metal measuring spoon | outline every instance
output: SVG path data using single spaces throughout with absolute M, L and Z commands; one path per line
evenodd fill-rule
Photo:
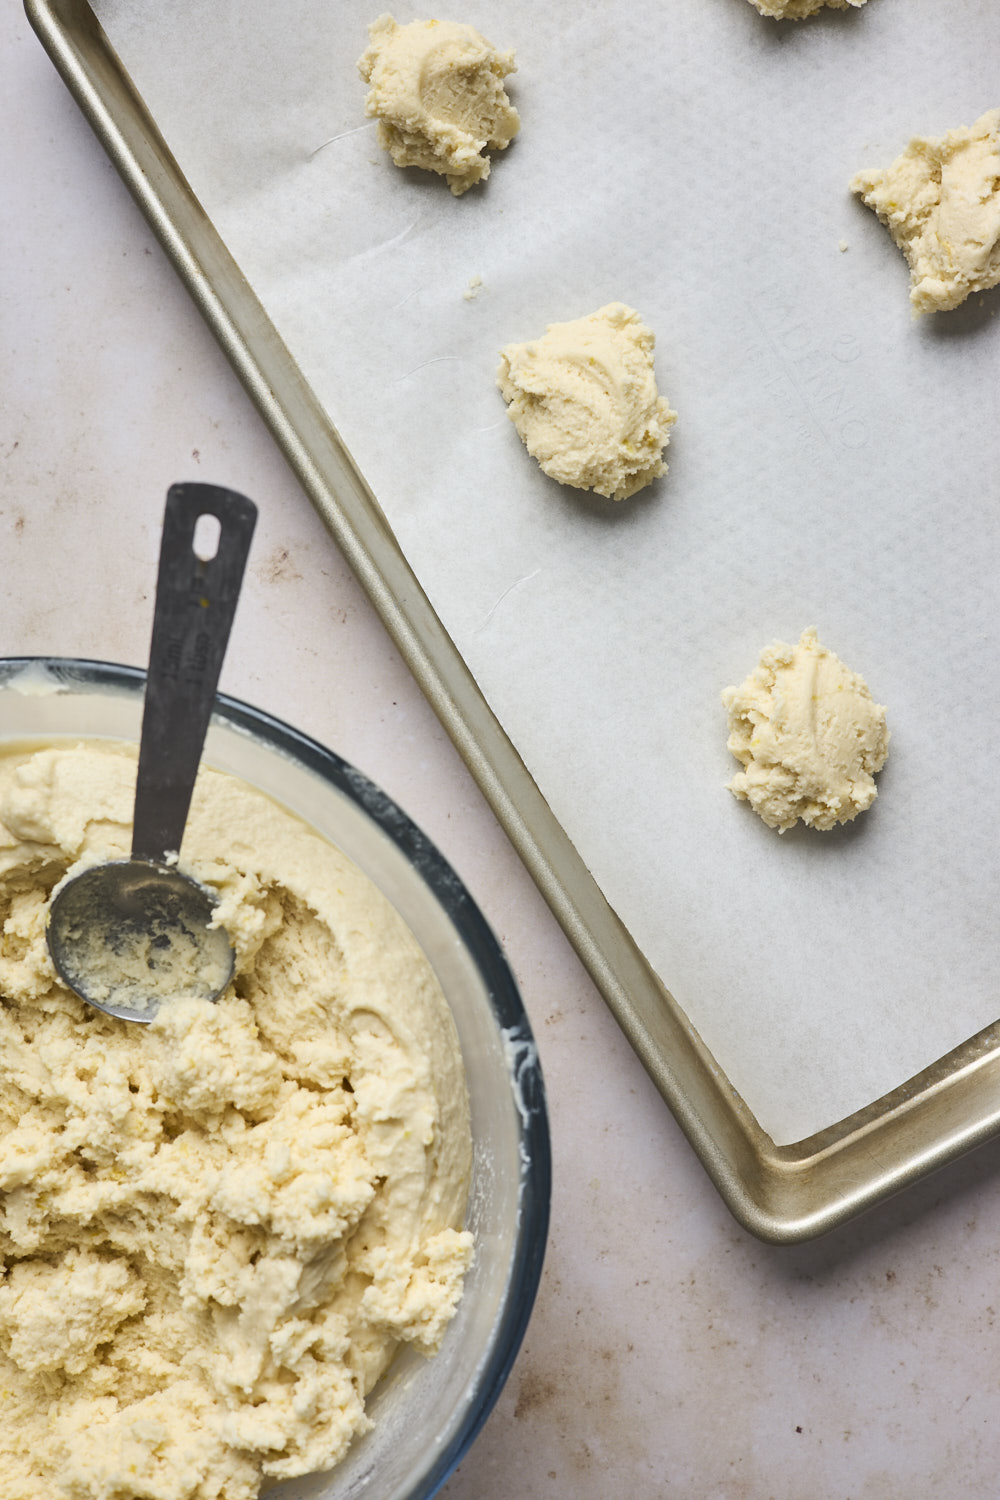
M 169 489 L 164 518 L 138 764 L 131 858 L 94 865 L 61 885 L 51 904 L 47 932 L 49 950 L 58 975 L 85 1001 L 120 1019 L 151 1022 L 162 1000 L 181 993 L 216 1000 L 232 978 L 234 955 L 225 930 L 211 925 L 216 900 L 208 890 L 175 868 L 257 514 L 252 502 L 236 492 L 206 484 L 178 484 Z M 199 555 L 195 533 L 200 518 L 214 516 L 220 525 L 214 555 Z

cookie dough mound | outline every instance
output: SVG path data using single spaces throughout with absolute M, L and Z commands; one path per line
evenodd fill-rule
M 954 309 L 972 292 L 984 291 L 1000 283 L 1000 108 L 987 112 L 971 126 L 953 129 L 937 140 L 918 138 L 886 169 L 862 171 L 851 180 L 850 189 L 877 213 L 906 257 L 911 271 L 910 300 L 917 314 Z
M 860 8 L 867 0 L 751 0 L 760 14 L 771 18 L 799 20 L 815 14 L 823 8 L 845 9 L 849 8 Z
M 626 499 L 668 471 L 662 455 L 677 415 L 657 392 L 653 365 L 654 335 L 631 307 L 616 301 L 581 319 L 549 325 L 543 337 L 521 344 L 510 344 L 502 350 L 497 379 L 513 425 L 545 473 L 558 482 L 618 500 Z
M 890 738 L 883 707 L 873 701 L 867 683 L 818 642 L 815 629 L 806 629 L 796 647 L 778 641 L 763 650 L 759 664 L 741 686 L 727 688 L 722 695 L 728 714 L 728 748 L 744 767 L 728 785 L 737 798 L 747 801 L 766 824 L 783 832 L 799 820 L 823 831 L 850 820 L 870 806 L 877 794 L 873 777 L 885 763 Z
M 378 120 L 377 139 L 399 167 L 415 166 L 444 175 L 456 197 L 490 175 L 489 149 L 505 149 L 518 131 L 521 123 L 504 90 L 504 78 L 516 70 L 513 51 L 500 52 L 471 26 L 431 19 L 401 26 L 387 13 L 369 25 L 370 44 L 357 63 L 362 78 L 371 85 L 365 104 L 366 113 Z

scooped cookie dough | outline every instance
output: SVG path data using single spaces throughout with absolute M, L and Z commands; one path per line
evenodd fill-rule
M 377 139 L 399 167 L 415 166 L 444 175 L 456 197 L 489 176 L 491 163 L 485 151 L 505 149 L 519 130 L 520 120 L 505 91 L 504 78 L 516 70 L 513 51 L 500 52 L 471 26 L 440 20 L 417 21 L 401 26 L 386 13 L 369 26 L 370 44 L 357 63 L 362 78 L 371 85 L 365 104 L 366 113 L 378 119 Z
M 877 794 L 874 777 L 886 761 L 889 739 L 884 707 L 874 702 L 865 681 L 818 641 L 815 629 L 806 629 L 795 647 L 778 641 L 763 650 L 759 664 L 741 686 L 727 688 L 722 696 L 728 715 L 728 748 L 744 767 L 728 785 L 736 797 L 747 801 L 766 824 L 783 832 L 799 821 L 824 831 L 849 821 L 870 806 Z
M 168 1000 L 150 1025 L 119 1022 L 85 1006 L 55 978 L 44 939 L 49 892 L 69 867 L 128 852 L 136 758 L 114 746 L 83 745 L 0 756 L 0 1495 L 15 1500 L 253 1500 L 265 1476 L 287 1477 L 329 1468 L 368 1425 L 364 1401 L 402 1340 L 429 1354 L 437 1348 L 459 1298 L 472 1247 L 463 1223 L 471 1151 L 466 1092 L 454 1024 L 429 964 L 400 918 L 359 870 L 298 820 L 242 781 L 209 772 L 200 775 L 184 843 L 184 866 L 220 895 L 220 916 L 237 948 L 236 979 L 218 1003 L 187 997 Z
M 850 189 L 877 213 L 906 257 L 911 273 L 910 301 L 917 314 L 954 309 L 972 293 L 984 291 L 1000 283 L 1000 108 L 984 113 L 972 126 L 951 130 L 938 140 L 918 138 L 886 169 L 861 171 L 851 180 Z
M 496 378 L 512 421 L 530 453 L 549 477 L 574 488 L 589 489 L 615 500 L 626 499 L 668 471 L 662 456 L 677 415 L 657 392 L 653 363 L 654 335 L 631 307 L 616 301 L 581 319 L 549 325 L 543 337 L 524 343 L 505 346 Z
M 844 9 L 861 7 L 867 0 L 750 0 L 760 14 L 771 18 L 796 20 L 806 18 L 825 8 Z

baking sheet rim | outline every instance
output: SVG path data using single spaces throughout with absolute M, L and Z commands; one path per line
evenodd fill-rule
M 401 654 L 609 1007 L 730 1210 L 748 1231 L 772 1243 L 794 1243 L 818 1236 L 1000 1132 L 1000 1023 L 978 1034 L 882 1099 L 806 1140 L 780 1148 L 766 1135 L 612 911 L 494 715 L 405 560 L 375 498 L 179 169 L 86 0 L 24 0 L 26 14 L 52 61 L 115 166 L 320 516 L 347 558 Z

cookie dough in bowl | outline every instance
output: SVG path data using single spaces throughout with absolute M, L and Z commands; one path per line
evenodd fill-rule
M 370 1471 L 381 1496 L 427 1495 L 470 1438 L 512 1358 L 538 1278 L 547 1201 L 547 1142 L 537 1060 L 509 971 L 455 875 L 386 797 L 328 752 L 241 705 L 221 704 L 196 794 L 181 862 L 220 894 L 220 913 L 237 950 L 237 979 L 217 1005 L 178 996 L 146 1027 L 91 1012 L 55 980 L 44 946 L 45 895 L 65 869 L 127 843 L 141 677 L 123 669 L 47 663 L 41 692 L 36 668 L 0 674 L 0 887 L 4 911 L 0 974 L 0 1493 L 25 1500 L 249 1500 L 260 1490 L 279 1497 L 294 1476 L 294 1494 L 334 1500 Z
M 378 141 L 400 167 L 414 166 L 443 175 L 456 197 L 490 175 L 489 150 L 505 150 L 520 128 L 520 120 L 505 91 L 504 79 L 515 70 L 514 53 L 499 51 L 471 26 L 435 19 L 400 25 L 387 13 L 370 24 L 370 44 L 358 62 L 359 73 L 370 86 L 365 105 L 367 115 L 376 117 Z
M 886 761 L 889 739 L 884 708 L 873 700 L 866 682 L 819 642 L 815 629 L 805 630 L 796 646 L 777 641 L 763 650 L 757 667 L 739 687 L 729 687 L 722 694 L 729 725 L 728 748 L 744 767 L 727 785 L 737 798 L 746 801 L 765 823 L 783 833 L 799 821 L 823 831 L 847 822 L 871 806 L 877 794 L 874 777 Z
M 561 483 L 617 500 L 628 498 L 668 471 L 662 456 L 677 415 L 657 390 L 653 360 L 655 337 L 633 308 L 615 301 L 582 318 L 549 325 L 542 337 L 503 348 L 496 378 L 511 420 L 528 450 L 548 476 Z

